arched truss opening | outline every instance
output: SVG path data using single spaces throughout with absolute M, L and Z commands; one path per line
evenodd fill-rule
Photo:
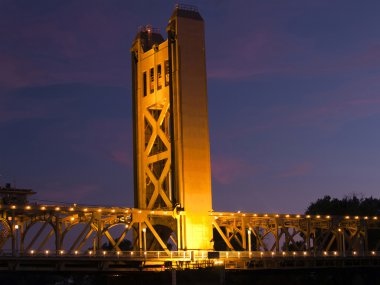
M 27 222 L 23 226 L 24 228 L 22 233 L 20 236 L 20 247 L 19 251 L 22 252 L 28 253 L 32 251 L 40 252 L 48 250 L 55 250 L 56 244 L 56 228 L 53 222 L 53 216 L 51 216 L 46 219 L 43 217 L 37 217 Z
M 12 235 L 12 228 L 8 221 L 4 218 L 0 218 L 0 250 L 10 250 L 11 248 L 11 244 L 10 246 L 11 240 L 10 242 Z

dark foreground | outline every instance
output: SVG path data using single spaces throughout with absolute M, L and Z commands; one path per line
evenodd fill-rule
M 259 270 L 255 271 L 233 270 L 226 271 L 216 269 L 188 270 L 176 271 L 174 275 L 172 271 L 152 272 L 128 272 L 120 274 L 91 273 L 87 274 L 83 273 L 52 273 L 48 272 L 44 273 L 26 272 L 0 272 L 1 278 L 0 284 L 21 285 L 124 285 L 128 284 L 145 285 L 151 284 L 160 285 L 170 285 L 174 284 L 183 285 L 215 285 L 241 285 L 245 284 L 266 285 L 279 284 L 284 285 L 288 284 L 297 285 L 330 285 L 334 284 L 354 285 L 369 284 L 380 285 L 380 272 L 379 268 L 327 268 L 323 269 L 319 268 L 314 270 L 301 270 L 295 269 L 289 270 Z

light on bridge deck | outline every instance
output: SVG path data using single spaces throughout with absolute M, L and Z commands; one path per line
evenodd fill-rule
M 222 260 L 214 260 L 214 264 L 216 265 L 220 265 L 224 264 L 224 261 Z

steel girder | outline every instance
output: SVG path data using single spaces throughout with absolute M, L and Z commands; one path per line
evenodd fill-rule
M 143 193 L 145 204 L 142 208 L 151 209 L 164 208 L 173 209 L 170 184 L 171 148 L 169 132 L 169 119 L 170 109 L 169 111 L 170 102 L 168 95 L 156 96 L 152 94 L 142 100 L 142 107 L 144 119 L 144 134 L 145 148 L 142 154 L 145 172 L 146 182 L 144 185 Z M 154 97 L 154 102 L 151 101 Z
M 56 253 L 63 252 L 74 252 L 86 250 L 85 245 L 91 245 L 91 250 L 99 253 L 104 242 L 108 242 L 110 250 L 120 251 L 120 244 L 125 238 L 129 231 L 133 231 L 138 249 L 147 251 L 146 242 L 147 235 L 163 250 L 168 252 L 166 241 L 162 239 L 152 223 L 156 218 L 175 222 L 176 217 L 173 211 L 163 211 L 141 210 L 132 208 L 108 207 L 67 206 L 47 205 L 28 205 L 24 206 L 8 205 L 1 205 L 0 230 L 0 251 L 6 252 L 8 250 L 15 255 L 50 249 Z M 111 233 L 111 229 L 117 226 L 121 227 L 116 237 Z
M 377 217 L 344 216 L 298 215 L 262 214 L 214 212 L 210 215 L 214 216 L 213 226 L 220 236 L 229 250 L 266 251 L 278 252 L 279 251 L 307 251 L 317 253 L 334 250 L 344 254 L 347 251 L 360 251 L 365 252 L 371 250 L 378 250 L 380 245 L 380 223 Z M 369 238 L 372 244 L 377 244 L 370 248 L 368 242 Z M 251 245 L 249 249 L 248 240 Z
M 155 224 L 157 220 L 169 225 L 176 224 L 182 215 L 186 216 L 186 212 L 147 210 L 143 210 L 131 208 L 42 205 L 27 205 L 23 206 L 9 205 L 2 205 L 0 221 L 0 250 L 5 251 L 9 249 L 13 255 L 27 253 L 33 250 L 39 251 L 49 248 L 57 253 L 61 251 L 70 252 L 83 251 L 90 243 L 92 251 L 99 252 L 104 241 L 108 242 L 112 251 L 120 251 L 120 244 L 131 230 L 134 234 L 134 250 L 146 251 L 152 248 L 160 248 L 168 253 L 167 243 L 170 238 L 174 246 L 178 241 L 178 234 L 167 236 L 163 236 L 161 229 L 157 229 Z M 336 251 L 343 255 L 347 251 L 354 251 L 361 252 L 376 251 L 380 249 L 380 221 L 375 217 L 341 216 L 259 214 L 218 212 L 211 212 L 213 219 L 212 224 L 229 250 L 236 251 L 269 251 L 273 252 L 286 251 L 306 251 L 318 254 L 325 251 Z M 116 235 L 111 229 L 118 226 L 122 228 Z

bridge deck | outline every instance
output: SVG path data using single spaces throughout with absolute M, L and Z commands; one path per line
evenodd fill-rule
M 74 254 L 63 254 L 65 253 L 52 254 L 49 252 L 43 252 L 25 255 L 11 256 L 13 255 L 0 255 L 0 271 L 68 271 L 91 272 L 101 271 L 112 272 L 144 270 L 154 270 L 159 271 L 171 269 L 194 269 L 215 267 L 229 270 L 233 269 L 250 270 L 283 269 L 315 268 L 342 267 L 380 267 L 380 252 L 374 252 L 358 254 L 351 252 L 344 256 L 340 255 L 336 252 L 326 252 L 316 255 L 310 254 L 306 252 L 285 252 L 279 253 L 249 252 L 218 252 L 192 251 L 178 251 L 172 252 L 168 255 L 166 251 L 144 252 L 103 252 L 96 254 L 87 252 Z
M 223 266 L 227 269 L 237 268 L 250 269 L 338 266 L 378 266 L 380 254 L 380 222 L 377 217 L 343 216 L 345 217 L 312 215 L 266 214 L 219 212 L 210 213 L 214 230 L 214 246 L 216 251 L 199 251 L 180 249 L 176 251 L 170 251 L 167 246 L 168 241 L 161 237 L 154 221 L 166 219 L 174 224 L 180 216 L 186 215 L 186 211 L 153 210 L 113 207 L 92 207 L 81 205 L 0 205 L 0 270 L 76 270 L 103 270 L 108 271 L 147 269 L 152 268 L 161 270 L 167 267 L 190 268 Z M 127 239 L 127 234 L 133 238 L 134 251 L 123 252 L 121 243 Z M 172 233 L 171 240 L 177 249 L 176 233 Z M 108 251 L 102 250 L 104 244 L 108 244 Z M 161 251 L 148 251 L 153 248 L 161 248 Z

